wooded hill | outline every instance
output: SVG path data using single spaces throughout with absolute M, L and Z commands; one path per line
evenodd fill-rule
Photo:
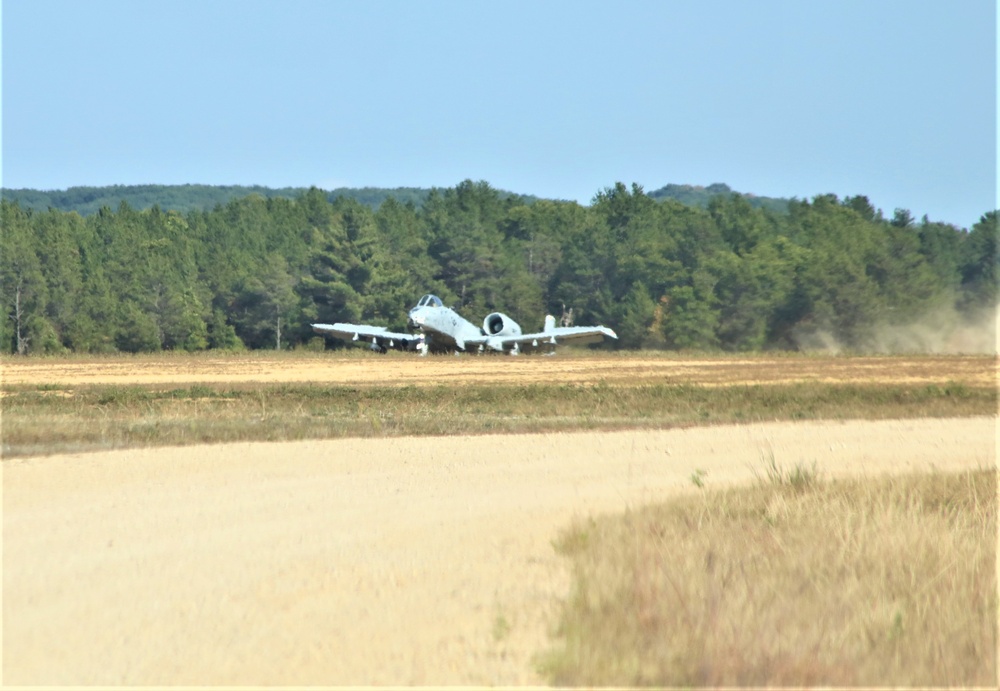
M 22 208 L 38 211 L 45 211 L 51 208 L 62 211 L 74 211 L 83 216 L 92 215 L 104 207 L 116 210 L 123 201 L 135 210 L 145 210 L 157 206 L 164 211 L 177 211 L 182 213 L 210 210 L 233 200 L 253 195 L 269 198 L 295 199 L 303 195 L 310 188 L 272 188 L 261 186 L 219 186 L 189 184 L 185 185 L 126 185 L 95 187 L 72 187 L 65 190 L 45 191 L 29 189 L 3 189 L 0 193 L 3 199 L 18 203 Z M 390 196 L 404 204 L 411 203 L 419 207 L 427 197 L 430 189 L 414 188 L 340 188 L 324 193 L 330 202 L 342 196 L 353 199 L 373 209 L 377 208 Z
M 324 345 L 309 329 L 309 322 L 362 321 L 404 330 L 406 310 L 423 294 L 433 291 L 475 323 L 492 310 L 503 310 L 529 329 L 539 328 L 546 313 L 572 312 L 577 324 L 607 324 L 619 333 L 617 347 L 732 350 L 793 349 L 807 336 L 824 331 L 847 347 L 866 348 L 877 327 L 905 323 L 940 307 L 967 316 L 997 303 L 996 211 L 990 211 L 968 232 L 945 223 L 917 222 L 903 209 L 886 220 L 865 197 L 818 196 L 809 201 L 788 200 L 786 213 L 756 207 L 737 193 L 712 197 L 704 209 L 667 199 L 659 203 L 639 186 L 619 183 L 598 193 L 591 204 L 533 199 L 499 191 L 484 182 L 465 181 L 453 188 L 429 190 L 420 205 L 388 196 L 375 208 L 359 200 L 311 189 L 293 198 L 252 193 L 202 210 L 136 209 L 129 203 L 103 207 L 90 216 L 57 210 L 35 211 L 5 197 L 0 208 L 0 297 L 6 317 L 0 325 L 0 343 L 7 352 L 34 353 L 273 348 Z
M 658 201 L 673 199 L 687 205 L 707 209 L 709 204 L 715 197 L 739 194 L 754 208 L 761 208 L 785 214 L 788 210 L 789 199 L 758 196 L 751 194 L 734 192 L 728 185 L 721 183 L 716 183 L 705 187 L 701 186 L 669 184 L 659 189 L 649 193 L 649 196 Z
M 306 193 L 310 188 L 272 188 L 261 186 L 217 186 L 188 184 L 184 185 L 123 185 L 99 187 L 72 187 L 65 190 L 45 191 L 30 189 L 0 189 L 0 197 L 19 204 L 24 210 L 45 211 L 51 208 L 62 211 L 74 211 L 83 216 L 92 215 L 104 207 L 116 210 L 123 201 L 135 210 L 145 210 L 157 206 L 164 211 L 177 211 L 182 213 L 210 210 L 236 199 L 254 194 L 266 198 L 280 198 L 295 199 Z M 432 190 L 428 188 L 339 188 L 324 192 L 330 203 L 341 197 L 355 200 L 375 211 L 390 196 L 400 203 L 420 207 Z M 706 208 L 713 197 L 738 194 L 725 184 L 717 183 L 706 187 L 700 186 L 669 184 L 650 193 L 650 197 L 658 201 L 673 199 L 688 205 Z M 742 194 L 752 206 L 786 213 L 789 199 L 761 197 L 750 194 Z M 501 196 L 515 196 L 525 203 L 538 200 L 535 196 L 500 191 Z

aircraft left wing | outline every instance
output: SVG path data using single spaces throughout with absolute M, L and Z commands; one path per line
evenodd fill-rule
M 317 323 L 311 325 L 315 333 L 360 343 L 368 343 L 372 349 L 384 352 L 389 349 L 406 350 L 416 350 L 418 345 L 423 344 L 423 336 L 390 331 L 385 327 L 344 323 L 326 324 Z

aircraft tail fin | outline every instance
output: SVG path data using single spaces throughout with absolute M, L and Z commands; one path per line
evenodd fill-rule
M 544 322 L 543 333 L 547 333 L 553 331 L 555 327 L 555 317 L 552 315 L 547 315 Z

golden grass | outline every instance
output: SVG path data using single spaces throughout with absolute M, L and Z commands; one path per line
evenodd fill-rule
M 557 685 L 751 686 L 994 686 L 997 680 L 997 471 L 821 482 L 807 469 L 771 472 L 770 466 L 757 486 L 708 492 L 668 504 L 576 525 L 562 535 L 556 547 L 572 561 L 574 586 L 563 608 L 554 648 L 539 658 L 540 669 Z

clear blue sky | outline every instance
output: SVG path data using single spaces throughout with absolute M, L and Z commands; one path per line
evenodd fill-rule
M 736 190 L 769 196 L 866 195 L 890 217 L 895 207 L 966 227 L 997 205 L 997 17 L 993 0 L 702 0 L 490 2 L 259 0 L 4 0 L 2 6 L 2 185 L 55 190 L 77 185 L 206 183 L 282 186 L 453 186 L 466 177 L 519 193 L 589 202 L 595 193 L 617 181 L 641 183 L 649 192 L 668 183 L 727 183 Z

